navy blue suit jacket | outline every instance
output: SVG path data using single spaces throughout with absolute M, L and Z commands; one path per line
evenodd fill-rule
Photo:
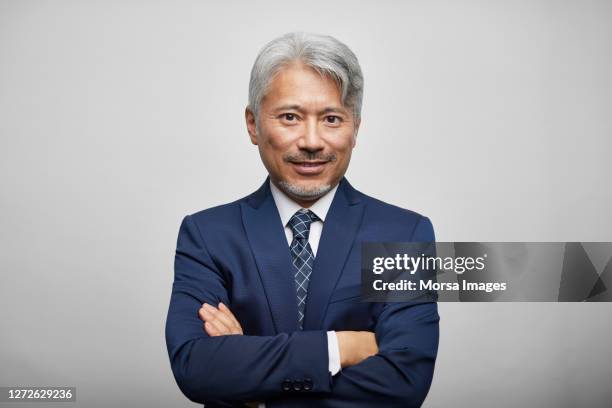
M 283 227 L 267 180 L 257 192 L 235 202 L 199 212 L 184 218 L 179 232 L 175 261 L 175 275 L 166 326 L 166 339 L 173 373 L 182 392 L 191 400 L 211 406 L 241 406 L 244 401 L 266 401 L 266 407 L 416 407 L 421 405 L 429 389 L 433 374 L 439 335 L 437 305 L 433 303 L 360 303 L 360 254 L 362 242 L 378 242 L 434 241 L 434 233 L 429 219 L 416 213 L 387 204 L 360 193 L 343 178 L 326 217 L 309 285 L 303 331 L 298 330 L 296 295 L 292 262 Z M 356 365 L 345 368 L 332 377 L 328 370 L 327 330 L 363 330 L 375 332 L 379 353 Z M 238 319 L 245 334 L 210 337 L 204 330 L 197 311 L 204 302 L 215 305 L 224 301 Z

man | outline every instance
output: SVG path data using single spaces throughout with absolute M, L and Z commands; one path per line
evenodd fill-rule
M 383 203 L 356 191 L 344 177 L 359 130 L 363 80 L 357 58 L 346 46 L 332 37 L 292 32 L 269 43 L 258 55 L 251 73 L 246 123 L 251 142 L 257 147 L 269 177 L 256 192 L 240 200 L 185 217 L 180 228 L 175 259 L 175 276 L 166 327 L 166 337 L 172 369 L 180 389 L 190 399 L 210 407 L 256 405 L 270 407 L 318 406 L 323 407 L 420 407 L 430 387 L 438 344 L 438 318 L 436 303 L 360 303 L 360 251 L 362 242 L 434 241 L 433 227 L 427 217 Z

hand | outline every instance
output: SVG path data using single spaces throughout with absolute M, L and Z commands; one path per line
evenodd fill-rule
M 204 322 L 204 329 L 210 336 L 233 335 L 243 335 L 243 331 L 241 326 L 238 321 L 227 306 L 220 302 L 217 308 L 204 302 L 198 313 L 200 317 Z
M 369 357 L 375 355 L 378 351 L 375 335 L 373 332 L 363 331 L 338 331 L 336 334 L 338 342 L 340 358 L 340 364 L 342 368 L 348 367 L 359 363 Z

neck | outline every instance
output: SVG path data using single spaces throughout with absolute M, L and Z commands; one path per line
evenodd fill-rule
M 290 199 L 291 199 L 301 206 L 303 208 L 309 208 L 321 197 L 311 200 L 307 201 L 303 199 L 289 195 L 288 195 Z

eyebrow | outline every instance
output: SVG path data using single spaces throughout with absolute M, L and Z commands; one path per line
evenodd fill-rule
M 346 109 L 342 108 L 332 107 L 327 107 L 320 113 L 338 113 L 345 114 L 347 113 Z
M 292 110 L 303 111 L 303 108 L 302 110 L 301 106 L 295 104 L 292 104 L 288 105 L 283 105 L 273 110 L 276 112 L 286 110 Z
M 273 110 L 276 112 L 287 110 L 293 110 L 301 112 L 305 111 L 304 110 L 300 105 L 294 104 L 290 104 L 286 105 L 283 105 Z M 337 107 L 326 107 L 326 108 L 319 112 L 319 114 L 334 113 L 336 113 L 347 114 L 347 113 L 346 109 Z

